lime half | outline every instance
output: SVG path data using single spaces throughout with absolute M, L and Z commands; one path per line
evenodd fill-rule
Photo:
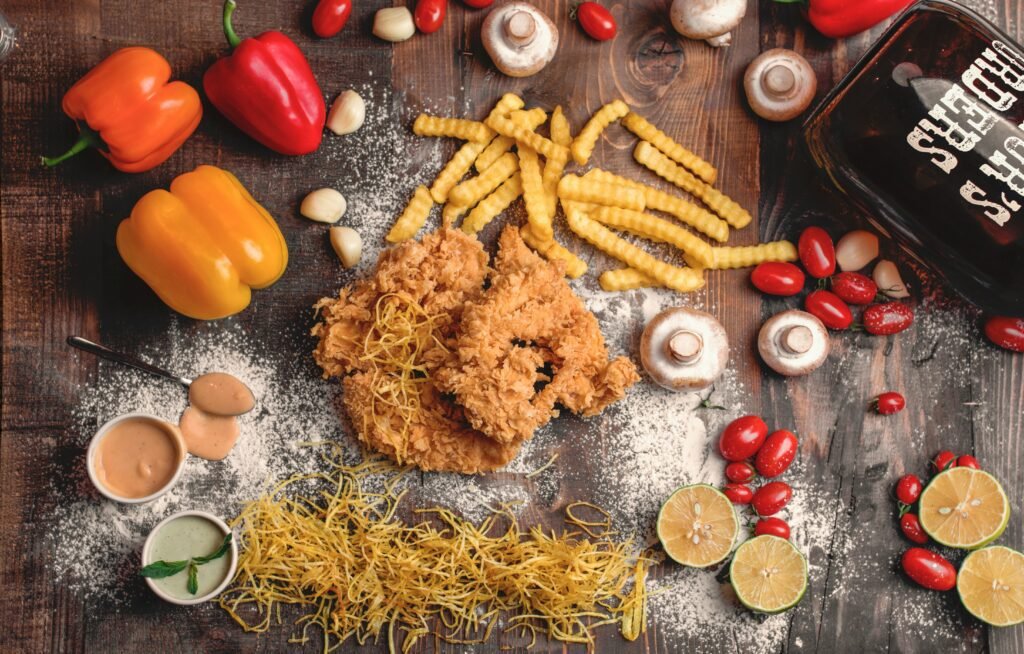
M 993 546 L 974 551 L 965 558 L 958 573 L 957 589 L 964 607 L 978 619 L 992 626 L 1003 627 L 1024 622 L 1024 554 L 1002 546 Z
M 744 542 L 736 551 L 730 567 L 730 581 L 741 603 L 749 609 L 764 613 L 780 613 L 796 605 L 802 598 L 806 590 L 808 577 L 806 558 L 787 540 L 773 536 L 763 535 Z
M 1004 532 L 1010 517 L 1010 508 L 1004 489 L 993 476 L 984 471 L 958 466 L 936 475 L 922 493 L 920 498 L 919 519 L 923 530 L 939 544 L 959 549 L 976 549 L 992 542 Z
M 680 488 L 673 493 L 661 508 L 657 523 L 658 536 L 667 554 L 678 563 L 693 567 L 707 567 L 720 562 L 728 556 L 734 544 L 739 527 L 738 521 L 731 502 L 724 494 L 708 485 L 693 485 Z

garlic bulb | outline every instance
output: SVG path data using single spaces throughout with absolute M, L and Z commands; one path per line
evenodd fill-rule
M 390 42 L 400 42 L 411 38 L 415 33 L 415 25 L 413 17 L 409 9 L 403 6 L 386 8 L 378 10 L 375 15 L 372 32 L 377 37 Z
M 359 234 L 353 229 L 349 227 L 332 227 L 330 230 L 330 240 L 332 247 L 345 268 L 351 268 L 358 264 L 361 258 L 362 240 Z
M 873 271 L 872 277 L 880 292 L 889 297 L 895 299 L 901 299 L 910 297 L 910 293 L 902 279 L 897 267 L 892 261 L 886 260 L 880 260 L 876 265 Z
M 307 218 L 321 223 L 335 223 L 343 216 L 347 208 L 346 198 L 339 192 L 330 188 L 322 188 L 308 194 L 304 199 L 300 207 L 300 214 Z
M 337 97 L 333 103 L 327 121 L 327 127 L 336 134 L 345 135 L 357 131 L 363 124 L 365 120 L 365 103 L 359 94 L 353 90 L 346 90 Z
M 854 230 L 844 235 L 836 245 L 835 254 L 838 267 L 843 271 L 859 271 L 879 256 L 879 244 L 878 237 L 873 233 L 863 230 Z

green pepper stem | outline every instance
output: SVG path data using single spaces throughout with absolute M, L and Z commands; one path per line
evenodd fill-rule
M 48 167 L 54 167 L 66 160 L 73 157 L 85 150 L 91 148 L 105 148 L 106 144 L 103 142 L 98 133 L 88 127 L 82 126 L 80 134 L 76 142 L 64 153 L 56 157 L 41 157 L 42 163 Z
M 236 0 L 226 0 L 223 9 L 223 26 L 225 35 L 229 44 L 232 49 L 236 47 L 241 43 L 241 39 L 237 35 L 234 29 L 231 21 L 232 15 L 237 7 Z

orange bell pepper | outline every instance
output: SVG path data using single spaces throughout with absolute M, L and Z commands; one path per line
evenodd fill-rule
M 126 172 L 142 172 L 156 167 L 173 154 L 195 130 L 202 116 L 202 107 L 198 93 L 189 85 L 180 81 L 168 82 L 171 75 L 170 65 L 159 53 L 145 47 L 130 47 L 116 51 L 91 70 L 68 90 L 62 101 L 63 111 L 78 124 L 80 135 L 78 140 L 64 155 L 42 159 L 45 164 L 52 167 L 90 147 L 95 147 L 119 170 Z
M 134 207 L 130 217 L 122 221 L 117 231 L 116 246 L 123 260 L 171 308 L 189 317 L 206 320 L 220 318 L 237 313 L 250 304 L 251 290 L 269 286 L 279 279 L 288 264 L 287 244 L 275 220 L 248 192 L 233 174 L 215 167 L 204 165 L 173 180 L 169 192 L 162 189 L 153 190 L 142 197 Z

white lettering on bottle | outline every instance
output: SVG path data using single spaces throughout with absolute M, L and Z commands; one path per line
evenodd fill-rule
M 963 113 L 956 103 L 968 97 L 961 87 L 953 85 L 943 96 L 939 103 L 932 107 L 928 114 L 935 122 L 923 118 L 919 123 L 919 127 L 941 137 L 952 147 L 963 152 L 967 152 L 973 149 L 981 140 L 984 134 L 972 129 L 970 123 L 962 124 L 956 119 Z M 987 129 L 991 129 L 994 119 L 987 124 Z M 976 107 L 981 107 L 976 103 L 971 103 Z
M 974 129 L 979 136 L 985 136 L 993 127 L 997 121 L 996 115 L 989 111 L 959 85 L 954 85 L 943 97 L 941 101 L 952 113 L 965 117 L 967 125 Z
M 934 140 L 920 127 L 916 127 L 907 137 L 907 141 L 911 147 L 920 152 L 926 154 L 937 155 L 931 158 L 931 162 L 941 170 L 948 174 L 957 166 L 958 161 L 954 153 L 939 147 L 933 146 Z
M 1016 137 L 1008 137 L 1004 143 L 1005 152 L 997 151 L 992 154 L 987 163 L 983 164 L 980 168 L 983 173 L 1005 183 L 1015 192 L 1019 195 L 1024 196 L 1024 158 L 1024 141 Z
M 1011 211 L 1017 211 L 1021 208 L 1018 202 L 1008 202 L 1009 208 L 1000 203 L 986 199 L 986 192 L 971 181 L 967 181 L 960 189 L 960 193 L 964 200 L 970 204 L 984 209 L 984 215 L 1000 226 L 1004 226 L 1012 216 Z M 1006 200 L 1005 193 L 1002 199 Z
M 997 83 L 987 77 L 981 67 L 976 62 L 961 75 L 961 83 L 975 95 L 983 100 L 996 111 L 1008 111 L 1017 101 L 1017 96 L 1004 89 Z

